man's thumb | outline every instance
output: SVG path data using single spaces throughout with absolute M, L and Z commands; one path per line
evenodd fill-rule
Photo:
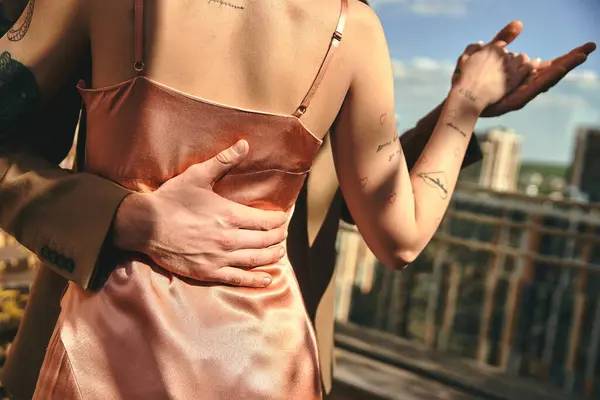
M 494 44 L 499 46 L 504 47 L 509 44 L 517 38 L 522 31 L 523 25 L 521 21 L 513 21 L 508 24 L 500 31 L 496 35 L 489 44 Z
M 249 146 L 246 140 L 240 140 L 232 146 L 218 154 L 204 163 L 206 168 L 205 172 L 211 187 L 232 169 L 241 163 L 248 154 Z

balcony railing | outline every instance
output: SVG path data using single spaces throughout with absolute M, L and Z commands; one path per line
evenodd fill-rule
M 449 211 L 433 240 L 416 262 L 404 271 L 392 271 L 380 265 L 353 226 L 342 224 L 338 245 L 336 317 L 339 323 L 351 322 L 413 341 L 429 349 L 469 358 L 497 368 L 509 374 L 534 378 L 561 388 L 565 393 L 579 393 L 589 396 L 598 395 L 600 327 L 600 208 L 583 204 L 534 199 L 523 196 L 499 195 L 488 191 L 462 189 L 456 192 Z

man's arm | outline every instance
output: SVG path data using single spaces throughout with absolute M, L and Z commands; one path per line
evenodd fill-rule
M 15 237 L 20 243 L 40 257 L 49 267 L 65 278 L 74 281 L 86 289 L 94 272 L 97 259 L 108 233 L 117 208 L 129 191 L 107 180 L 85 173 L 77 173 L 59 168 L 58 164 L 65 157 L 72 145 L 81 103 L 74 84 L 66 87 L 56 98 L 61 101 L 47 102 L 29 122 L 19 124 L 19 128 L 9 133 L 0 148 L 0 227 Z

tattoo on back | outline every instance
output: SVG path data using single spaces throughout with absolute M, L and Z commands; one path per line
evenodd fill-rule
M 18 118 L 37 105 L 40 99 L 40 92 L 37 83 L 33 74 L 28 68 L 18 61 L 13 59 L 10 53 L 6 51 L 0 55 L 0 139 L 9 128 Z
M 224 0 L 208 0 L 208 4 L 212 4 L 214 3 L 218 5 L 219 7 L 223 7 L 223 6 L 231 8 L 240 10 L 244 10 L 246 8 L 243 6 L 237 5 Z
M 439 195 L 442 199 L 447 199 L 448 195 L 448 191 L 446 187 L 447 184 L 446 179 L 446 174 L 442 171 L 438 171 L 434 172 L 421 172 L 416 175 L 421 178 L 426 184 L 432 187 L 436 188 Z
M 17 22 L 7 33 L 7 38 L 11 41 L 16 42 L 21 40 L 26 35 L 29 30 L 33 16 L 35 4 L 35 0 L 30 0 L 22 16 Z

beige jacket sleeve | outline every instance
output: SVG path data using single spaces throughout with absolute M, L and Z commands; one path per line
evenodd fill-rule
M 0 228 L 12 235 L 24 246 L 34 253 L 51 269 L 63 277 L 74 282 L 87 289 L 94 273 L 97 260 L 109 232 L 113 218 L 120 203 L 129 191 L 107 180 L 93 175 L 60 168 L 59 164 L 72 147 L 81 106 L 81 101 L 74 85 L 65 88 L 56 101 L 48 103 L 20 125 L 19 132 L 12 132 L 0 141 Z
M 105 179 L 87 173 L 77 173 L 63 169 L 45 159 L 22 152 L 2 154 L 0 158 L 0 227 L 12 235 L 24 246 L 34 253 L 50 268 L 65 278 L 78 284 L 87 289 L 95 271 L 95 265 L 112 223 L 113 218 L 120 203 L 129 192 L 125 189 Z
M 99 255 L 108 235 L 112 220 L 121 201 L 129 192 L 107 180 L 85 173 L 76 173 L 59 167 L 59 163 L 67 154 L 73 142 L 80 103 L 79 96 L 75 95 L 63 97 L 52 107 L 40 113 L 18 133 L 10 136 L 11 143 L 0 143 L 0 228 L 11 234 L 22 244 L 40 257 L 43 261 L 31 289 L 24 316 L 1 373 L 2 383 L 14 399 L 31 399 L 48 344 L 60 311 L 60 299 L 69 278 L 85 288 L 89 287 Z

